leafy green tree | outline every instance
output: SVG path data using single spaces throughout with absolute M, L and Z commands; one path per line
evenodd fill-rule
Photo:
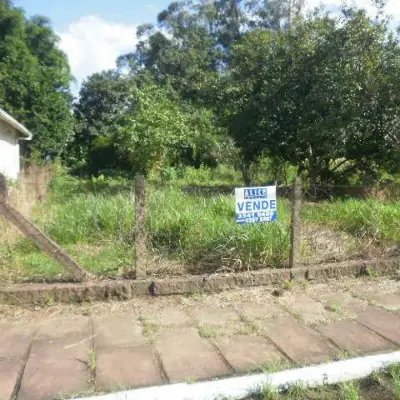
M 116 145 L 121 156 L 126 162 L 130 163 L 134 172 L 146 175 L 153 171 L 160 172 L 163 168 L 178 162 L 184 150 L 192 149 L 195 153 L 198 146 L 205 146 L 202 142 L 209 140 L 210 135 L 215 129 L 212 112 L 206 110 L 194 109 L 189 105 L 183 105 L 171 96 L 171 91 L 165 87 L 161 87 L 154 84 L 150 84 L 140 89 L 134 88 L 132 93 L 134 100 L 121 125 L 120 131 L 116 139 Z
M 394 146 L 390 151 L 388 135 L 395 130 L 388 125 L 397 120 L 399 99 L 397 87 L 400 59 L 399 48 L 395 36 L 388 33 L 386 21 L 371 21 L 362 10 L 345 9 L 340 19 L 327 16 L 316 16 L 306 21 L 298 20 L 293 27 L 284 31 L 251 31 L 235 49 L 231 66 L 231 74 L 226 85 L 226 119 L 231 134 L 242 151 L 245 164 L 249 164 L 262 154 L 270 154 L 298 166 L 299 171 L 306 171 L 312 183 L 324 182 L 334 179 L 338 174 L 344 178 L 351 172 L 370 167 L 373 162 L 380 163 L 384 154 L 394 154 Z
M 68 165 L 77 173 L 81 173 L 97 175 L 105 170 L 124 170 L 124 165 L 118 155 L 114 144 L 115 136 L 119 129 L 126 111 L 132 104 L 131 87 L 133 83 L 130 77 L 122 76 L 116 71 L 111 70 L 91 75 L 82 85 L 79 95 L 79 99 L 74 108 L 74 112 L 76 120 L 74 141 L 70 146 L 66 158 Z
M 58 156 L 65 150 L 72 134 L 73 118 L 70 111 L 72 98 L 69 91 L 69 85 L 71 78 L 67 57 L 57 46 L 59 39 L 54 33 L 47 18 L 38 16 L 27 20 L 21 10 L 13 6 L 12 1 L 0 1 L 0 106 L 10 113 L 28 127 L 34 134 L 33 142 L 27 143 L 28 154 L 33 153 L 41 159 Z
M 305 0 L 251 0 L 247 2 L 247 7 L 250 11 L 250 18 L 249 25 L 255 27 L 271 29 L 275 31 L 288 28 L 292 25 L 296 18 L 300 17 L 305 5 Z

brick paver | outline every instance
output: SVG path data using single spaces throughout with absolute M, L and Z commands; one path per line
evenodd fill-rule
M 195 329 L 189 327 L 188 329 L 168 330 L 161 333 L 156 342 L 156 347 L 161 357 L 162 362 L 168 377 L 171 382 L 183 381 L 190 379 L 204 379 L 226 375 L 230 374 L 232 371 L 227 367 L 213 347 L 208 341 L 200 337 Z
M 223 355 L 237 372 L 246 372 L 274 363 L 278 361 L 287 360 L 286 358 L 271 341 L 263 337 L 255 336 L 236 335 L 231 337 L 224 337 L 215 339 L 215 343 Z
M 319 302 L 306 295 L 300 295 L 290 294 L 279 300 L 281 305 L 285 306 L 288 310 L 292 312 L 299 318 L 305 322 L 310 323 L 328 320 L 331 316 L 325 309 L 323 305 Z
M 8 360 L 0 360 L 0 400 L 9 400 L 11 399 L 24 363 L 23 360 L 14 359 Z
M 26 355 L 34 333 L 35 328 L 32 326 L 28 326 L 20 324 L 14 324 L 0 323 L 0 359 L 5 358 L 21 358 Z
M 370 284 L 367 280 L 350 284 L 354 296 L 343 285 L 320 284 L 314 292 L 311 285 L 303 288 L 298 287 L 278 298 L 271 296 L 272 289 L 253 289 L 227 292 L 216 295 L 205 295 L 195 299 L 185 298 L 137 298 L 131 302 L 112 304 L 106 312 L 107 304 L 93 305 L 91 313 L 96 315 L 80 315 L 78 310 L 62 309 L 60 314 L 50 318 L 51 310 L 35 311 L 32 324 L 0 322 L 0 400 L 48 400 L 93 389 L 105 391 L 167 383 L 218 378 L 235 373 L 245 373 L 282 361 L 293 361 L 300 364 L 312 364 L 335 359 L 343 350 L 356 354 L 363 354 L 390 351 L 400 345 L 400 315 L 383 310 L 400 310 L 398 283 L 391 281 L 388 287 L 384 281 Z M 370 306 L 366 300 L 357 297 L 360 293 L 377 306 Z M 16 399 L 10 398 L 17 392 Z
M 97 350 L 96 377 L 97 387 L 102 390 L 116 390 L 129 387 L 130 388 L 149 385 L 154 385 L 163 383 L 160 370 L 157 365 L 152 349 L 148 346 L 138 346 L 140 347 L 122 348 L 108 348 Z
M 386 309 L 389 310 L 395 311 L 400 310 L 400 292 L 396 292 L 394 293 L 384 293 L 376 294 L 369 296 L 368 297 L 373 303 Z
M 257 304 L 248 302 L 239 304 L 237 307 L 237 311 L 242 315 L 249 318 L 260 319 L 279 318 L 277 317 L 287 316 L 288 314 L 283 308 L 276 304 L 272 300 L 263 304 Z
M 193 306 L 188 309 L 188 313 L 196 320 L 201 324 L 220 326 L 226 325 L 232 322 L 240 321 L 240 316 L 233 308 L 229 307 L 222 308 L 222 307 L 207 306 L 205 307 L 199 306 L 195 307 Z
M 89 356 L 91 348 L 90 343 L 87 341 L 77 344 L 65 338 L 61 339 L 41 339 L 33 343 L 31 353 L 24 372 L 18 397 L 18 400 L 51 400 L 64 394 L 73 393 L 77 393 L 88 389 L 90 376 L 89 371 Z
M 359 314 L 358 319 L 362 324 L 373 330 L 388 339 L 395 343 L 400 345 L 400 318 L 397 316 L 389 312 L 370 306 L 363 312 Z
M 343 320 L 327 325 L 321 325 L 317 328 L 322 334 L 330 339 L 341 348 L 351 353 L 359 354 L 362 353 L 372 353 L 390 350 L 394 348 L 393 344 L 367 328 L 352 320 Z
M 353 296 L 348 292 L 342 292 L 335 294 L 328 293 L 330 294 L 321 295 L 318 300 L 322 302 L 324 306 L 328 309 L 335 310 L 340 314 L 350 316 L 355 316 L 366 309 L 368 305 L 368 301 L 357 298 Z
M 122 315 L 99 317 L 93 317 L 92 321 L 93 327 L 93 334 L 95 346 L 96 348 L 129 346 L 138 346 L 146 344 L 146 340 L 142 334 L 142 329 L 141 325 L 134 315 L 128 314 L 126 315 Z
M 177 306 L 175 307 L 165 308 L 151 313 L 146 311 L 141 313 L 141 316 L 149 321 L 158 325 L 165 326 L 184 326 L 189 325 L 191 321 L 188 315 L 182 307 L 178 308 Z
M 330 359 L 336 355 L 337 350 L 331 345 L 319 334 L 310 328 L 303 326 L 292 317 L 287 317 L 276 320 L 271 320 L 264 322 L 263 326 L 267 334 L 272 341 L 278 345 L 280 349 L 294 361 L 303 364 L 317 363 Z

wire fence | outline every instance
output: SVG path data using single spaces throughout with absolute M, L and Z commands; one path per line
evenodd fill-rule
M 351 185 L 328 185 L 330 184 L 317 185 L 303 184 L 302 189 L 303 195 L 303 199 L 307 201 L 314 201 L 355 198 L 356 199 L 364 199 L 373 198 L 390 201 L 397 201 L 400 197 L 400 184 L 394 183 L 392 184 L 385 184 L 373 186 Z M 219 195 L 233 195 L 237 186 L 186 186 L 181 189 L 185 193 L 196 195 L 212 196 Z M 293 191 L 293 185 L 277 185 L 277 195 L 282 198 L 291 198 Z

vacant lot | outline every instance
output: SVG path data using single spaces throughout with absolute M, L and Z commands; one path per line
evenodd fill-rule
M 148 239 L 149 274 L 161 276 L 243 270 L 269 267 L 278 268 L 287 265 L 290 234 L 290 202 L 284 198 L 278 201 L 279 219 L 276 223 L 240 226 L 235 224 L 234 195 L 220 195 L 210 196 L 184 193 L 178 186 L 158 188 L 150 186 L 148 190 L 146 227 Z M 32 219 L 81 263 L 83 267 L 103 277 L 130 276 L 135 254 L 134 243 L 135 209 L 132 184 L 122 180 L 107 180 L 83 181 L 63 175 L 53 180 L 50 194 L 47 199 L 37 204 L 33 211 Z M 316 263 L 350 258 L 372 256 L 385 250 L 400 240 L 400 203 L 370 200 L 346 200 L 316 203 L 303 203 L 303 231 L 302 252 L 304 263 Z M 15 242 L 4 240 L 0 247 L 0 281 L 62 279 L 62 268 L 44 255 L 28 240 L 21 238 Z

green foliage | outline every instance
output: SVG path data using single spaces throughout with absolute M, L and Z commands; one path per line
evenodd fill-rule
M 230 133 L 242 151 L 244 163 L 250 163 L 265 152 L 297 166 L 300 171 L 306 171 L 312 183 L 332 181 L 336 175 L 345 180 L 351 173 L 373 169 L 377 165 L 392 165 L 393 160 L 399 160 L 397 120 L 400 114 L 397 84 L 400 70 L 400 50 L 395 36 L 390 33 L 385 20 L 372 20 L 362 11 L 346 8 L 340 17 L 315 15 L 306 20 L 298 19 L 290 29 L 278 32 L 259 30 L 249 32 L 234 48 L 230 66 L 231 74 L 227 76 L 224 90 L 226 98 L 223 111 Z
M 74 142 L 70 145 L 69 152 L 65 156 L 67 164 L 77 173 L 86 173 L 90 175 L 96 175 L 106 171 L 121 171 L 127 168 L 119 157 L 114 144 L 125 110 L 132 103 L 131 88 L 133 83 L 131 78 L 122 75 L 115 71 L 107 71 L 91 75 L 82 85 L 79 95 L 79 100 L 74 108 L 76 121 Z
M 372 199 L 368 200 L 347 200 L 324 203 L 311 207 L 304 208 L 303 213 L 304 217 L 309 221 L 322 224 L 327 224 L 360 237 L 368 236 L 373 238 L 378 241 L 387 242 L 396 242 L 400 241 L 400 227 L 398 223 L 400 216 L 399 202 L 387 203 Z
M 159 170 L 178 160 L 180 153 L 189 148 L 196 152 L 198 146 L 204 148 L 200 142 L 206 140 L 212 141 L 212 133 L 215 128 L 213 121 L 213 113 L 205 109 L 192 109 L 189 105 L 185 106 L 173 99 L 170 89 L 151 84 L 133 91 L 133 96 L 135 100 L 130 109 L 126 114 L 116 141 L 117 150 L 123 159 L 127 161 L 135 172 L 147 175 L 154 169 Z
M 284 202 L 279 202 L 278 206 L 281 217 L 280 222 L 269 224 L 238 226 L 235 222 L 234 202 L 231 196 L 220 196 L 211 198 L 186 195 L 175 189 L 166 189 L 162 191 L 152 192 L 150 196 L 150 209 L 156 209 L 158 204 L 163 204 L 156 214 L 150 215 L 147 224 L 150 237 L 153 247 L 179 257 L 188 262 L 202 261 L 236 266 L 238 269 L 245 268 L 250 265 L 259 264 L 275 266 L 281 266 L 288 254 L 289 248 L 289 234 L 288 230 L 289 210 Z
M 289 210 L 285 202 L 279 202 L 280 222 L 275 223 L 242 227 L 235 223 L 234 202 L 232 196 L 219 196 L 215 198 L 187 195 L 174 188 L 150 190 L 148 197 L 148 210 L 146 224 L 150 247 L 156 252 L 191 265 L 200 261 L 212 263 L 211 269 L 218 268 L 222 264 L 238 270 L 246 269 L 250 266 L 268 265 L 274 267 L 280 267 L 287 258 L 289 250 Z M 37 222 L 54 239 L 63 246 L 67 246 L 87 268 L 107 274 L 107 259 L 110 260 L 110 270 L 115 271 L 132 258 L 133 235 L 135 220 L 134 202 L 132 192 L 126 191 L 126 183 L 109 180 L 111 188 L 107 192 L 104 188 L 93 186 L 97 193 L 88 194 L 89 187 L 78 180 L 62 177 L 53 182 L 53 195 L 36 210 Z M 98 245 L 105 248 L 104 252 L 95 251 L 94 257 L 91 248 Z M 75 251 L 73 246 L 79 246 L 77 249 L 88 248 L 89 255 L 85 257 L 81 250 Z M 28 249 L 27 253 L 35 252 L 35 249 Z M 116 194 L 118 186 L 122 192 Z
M 339 385 L 340 390 L 341 394 L 341 398 L 343 398 L 343 400 L 359 400 L 361 399 L 360 392 L 359 382 L 355 381 L 349 381 L 351 382 L 346 382 Z
M 26 143 L 28 154 L 32 152 L 40 160 L 62 154 L 71 138 L 73 119 L 70 112 L 71 100 L 69 85 L 71 78 L 67 57 L 58 47 L 59 38 L 54 33 L 47 18 L 38 16 L 27 19 L 20 8 L 13 7 L 12 2 L 2 1 L 0 5 L 0 106 L 25 125 L 35 134 L 32 142 Z
M 400 364 L 395 364 L 390 367 L 389 371 L 390 379 L 392 380 L 393 384 L 393 395 L 394 393 L 396 399 L 400 399 Z

